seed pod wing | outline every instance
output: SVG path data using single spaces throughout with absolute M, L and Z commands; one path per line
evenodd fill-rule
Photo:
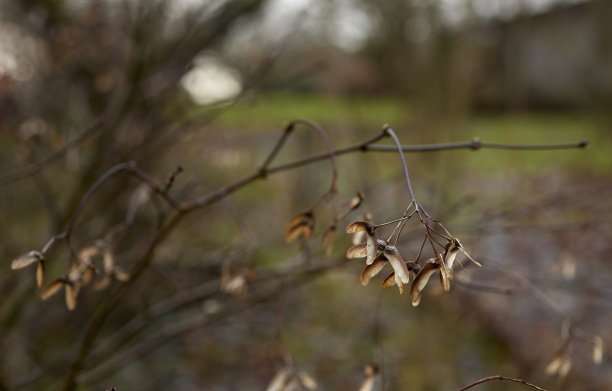
M 44 271 L 45 269 L 44 264 L 44 260 L 39 260 L 38 262 L 36 276 L 37 286 L 38 288 L 42 287 L 43 282 L 44 278 Z
M 410 277 L 408 269 L 405 263 L 396 247 L 392 246 L 387 246 L 384 252 L 385 256 L 389 261 L 394 270 L 396 277 L 400 279 L 402 283 L 406 284 L 410 284 Z
M 59 290 L 65 283 L 66 282 L 62 279 L 57 279 L 52 282 L 43 290 L 41 294 L 41 298 L 43 301 L 46 300 L 52 296 L 59 291 Z
M 365 243 L 361 243 L 350 248 L 347 252 L 346 256 L 348 259 L 363 258 L 367 256 L 367 244 Z
M 376 258 L 372 264 L 366 266 L 361 275 L 360 281 L 363 286 L 367 286 L 370 281 L 374 276 L 378 275 L 387 262 L 387 260 L 382 254 Z
M 34 250 L 17 258 L 12 261 L 11 265 L 11 269 L 14 270 L 20 269 L 28 266 L 34 263 L 44 259 L 43 254 L 38 251 Z
M 420 271 L 415 278 L 412 284 L 410 293 L 413 306 L 417 306 L 420 302 L 422 289 L 424 289 L 432 274 L 438 270 L 439 266 L 432 257 L 424 265 Z

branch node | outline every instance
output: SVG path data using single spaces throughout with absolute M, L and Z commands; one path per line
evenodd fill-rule
M 183 167 L 180 165 L 178 165 L 174 172 L 169 176 L 165 186 L 164 187 L 162 191 L 163 193 L 167 193 L 174 183 L 176 177 L 182 172 L 183 172 Z
M 287 124 L 286 124 L 284 129 L 285 133 L 289 133 L 293 130 L 295 125 L 295 121 L 292 121 Z
M 590 142 L 589 140 L 581 140 L 579 144 L 580 149 L 581 148 L 585 148 L 589 146 Z
M 384 124 L 382 127 L 382 131 L 385 136 L 390 136 L 389 131 L 388 131 L 390 128 L 389 124 Z
M 471 142 L 471 149 L 473 150 L 477 150 L 481 149 L 482 145 L 482 143 L 479 138 L 475 137 Z

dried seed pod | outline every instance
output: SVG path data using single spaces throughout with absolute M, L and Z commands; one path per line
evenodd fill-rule
M 363 271 L 360 278 L 361 283 L 363 286 L 367 286 L 372 278 L 378 274 L 379 274 L 382 269 L 387 263 L 387 258 L 381 253 L 374 261 L 371 265 L 367 265 Z
M 431 257 L 423 266 L 420 271 L 415 278 L 412 284 L 410 294 L 413 306 L 418 306 L 420 302 L 422 291 L 425 287 L 431 276 L 434 273 L 439 269 L 440 265 Z
M 354 210 L 359 207 L 365 198 L 364 194 L 360 191 L 357 191 L 356 196 L 351 199 L 349 207 L 350 210 Z
M 367 256 L 367 243 L 362 243 L 349 248 L 347 251 L 346 257 L 347 259 L 364 258 Z
M 482 265 L 471 257 L 469 253 L 467 253 L 467 252 L 461 243 L 458 238 L 453 238 L 454 245 L 458 247 L 461 252 L 471 261 L 476 265 L 479 267 L 483 266 Z
M 367 255 L 366 262 L 368 264 L 372 264 L 377 255 L 378 255 L 378 251 L 382 251 L 386 246 L 386 242 L 378 239 L 373 235 L 367 233 L 366 240 Z
M 552 271 L 557 274 L 567 281 L 571 281 L 575 279 L 577 270 L 577 266 L 575 261 L 571 255 L 568 251 L 562 251 L 559 255 L 557 262 L 553 266 Z
M 93 266 L 89 266 L 87 267 L 86 267 L 82 275 L 81 276 L 81 280 L 80 282 L 84 285 L 88 285 L 92 280 L 96 273 L 95 274 L 95 269 Z
M 444 262 L 448 269 L 448 270 L 452 271 L 453 269 L 457 254 L 459 253 L 460 249 L 456 244 L 454 240 L 450 241 L 449 241 L 445 247 Z
M 39 261 L 44 260 L 44 256 L 40 251 L 33 250 L 13 260 L 11 264 L 11 269 L 14 270 L 20 269 L 28 266 L 34 263 Z
M 44 259 L 43 261 L 42 259 L 38 261 L 36 276 L 37 286 L 39 288 L 41 288 L 43 283 L 44 277 L 44 268 L 45 270 L 44 263 Z
M 545 373 L 550 376 L 557 374 L 564 362 L 564 356 L 560 355 L 556 355 L 553 359 L 547 366 L 545 370 Z
M 43 301 L 46 300 L 52 296 L 59 291 L 59 290 L 66 282 L 67 281 L 63 278 L 59 278 L 50 283 L 42 292 L 41 294 L 41 298 Z
M 113 278 L 121 282 L 126 282 L 130 280 L 130 275 L 121 268 L 117 266 L 115 266 L 115 267 L 112 274 Z
M 286 243 L 290 243 L 299 237 L 301 238 L 301 246 L 313 235 L 315 224 L 315 220 L 313 212 L 307 211 L 295 217 L 286 224 L 286 234 L 285 239 Z
M 336 230 L 336 226 L 337 225 L 333 224 L 326 230 L 322 238 L 322 247 L 324 250 L 326 255 L 330 255 L 332 251 L 335 238 Z
M 377 255 L 378 246 L 378 242 L 375 235 L 375 230 L 374 225 L 368 222 L 362 221 L 352 222 L 347 228 L 346 231 L 349 234 L 360 232 L 366 232 L 366 239 L 367 257 L 366 264 L 372 264 Z
M 364 221 L 355 221 L 357 222 L 353 222 L 347 226 L 346 231 L 347 234 L 353 234 L 359 232 L 371 230 L 373 230 L 373 226 L 371 223 Z
M 570 370 L 572 365 L 570 357 L 566 357 L 564 361 L 560 367 L 558 371 L 558 376 L 560 379 L 564 379 L 568 374 Z
M 355 245 L 356 245 L 365 241 L 366 233 L 365 231 L 359 231 L 361 232 L 357 232 L 353 235 L 352 244 Z
M 71 311 L 75 309 L 76 305 L 76 301 L 78 293 L 78 288 L 71 283 L 69 282 L 65 284 L 65 300 L 67 308 L 67 309 Z
M 384 290 L 396 284 L 395 276 L 395 272 L 392 272 L 384 279 L 381 285 L 381 289 Z M 402 293 L 403 289 L 403 288 L 404 287 L 400 288 L 400 293 Z
M 100 248 L 94 245 L 95 246 L 92 246 L 86 247 L 80 250 L 77 257 L 78 261 L 82 262 L 83 261 L 88 262 L 89 260 L 95 256 L 100 253 Z
M 314 390 L 316 389 L 318 384 L 317 383 L 316 379 L 306 372 L 304 371 L 298 371 L 297 375 L 302 385 L 303 386 L 310 390 Z
M 106 274 L 110 274 L 115 267 L 115 258 L 113 253 L 108 249 L 106 249 L 103 253 L 103 265 L 104 271 Z
M 439 266 L 440 270 L 440 280 L 443 290 L 447 292 L 450 291 L 450 282 L 451 278 L 450 271 L 446 264 L 445 264 L 441 254 L 437 254 L 439 255 L 436 258 L 436 262 Z
M 546 374 L 551 376 L 557 375 L 560 380 L 566 377 L 570 370 L 572 365 L 571 360 L 566 353 L 561 353 L 556 355 L 553 359 L 547 366 L 545 370 Z
M 369 364 L 365 367 L 364 371 L 366 375 L 366 378 L 360 387 L 358 391 L 373 391 L 378 377 L 378 369 L 377 365 L 373 364 Z
M 303 243 L 307 241 L 311 236 L 313 232 L 313 227 L 309 223 L 305 222 L 301 224 L 294 227 L 286 233 L 285 239 L 286 243 L 290 243 L 299 237 L 301 237 L 301 242 Z
M 293 371 L 289 368 L 284 368 L 277 372 L 271 381 L 265 391 L 284 391 L 288 381 Z
M 396 247 L 392 246 L 386 246 L 383 253 L 393 268 L 394 269 L 396 281 L 398 285 L 402 283 L 406 284 L 410 284 L 410 277 L 409 272 L 405 263 Z
M 604 342 L 602 338 L 598 336 L 594 336 L 593 339 L 593 345 L 592 358 L 594 363 L 598 365 L 602 363 L 603 362 L 604 348 Z

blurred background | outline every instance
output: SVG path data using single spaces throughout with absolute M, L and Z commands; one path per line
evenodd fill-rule
M 418 308 L 411 307 L 409 295 L 379 288 L 380 277 L 364 288 L 358 281 L 364 263 L 344 259 L 351 242 L 343 227 L 369 213 L 376 224 L 400 217 L 410 202 L 397 154 L 370 152 L 338 156 L 338 195 L 328 203 L 317 204 L 332 180 L 329 160 L 278 173 L 243 188 L 210 207 L 191 213 L 159 247 L 152 262 L 105 321 L 75 381 L 79 390 L 228 390 L 299 389 L 358 390 L 366 378 L 364 367 L 371 362 L 380 366 L 376 390 L 455 390 L 490 374 L 516 377 L 554 390 L 608 390 L 612 384 L 612 365 L 604 349 L 612 343 L 611 269 L 612 163 L 612 2 L 604 0 L 435 0 L 429 1 L 299 0 L 24 0 L 0 2 L 0 228 L 3 268 L 0 277 L 0 390 L 60 390 L 94 312 L 122 282 L 114 281 L 106 290 L 82 289 L 75 311 L 67 311 L 61 293 L 43 302 L 31 268 L 9 271 L 12 260 L 31 250 L 40 250 L 51 236 L 62 231 L 88 188 L 114 164 L 131 161 L 162 184 L 181 165 L 169 195 L 186 202 L 257 171 L 291 119 L 307 117 L 324 127 L 334 148 L 363 143 L 389 124 L 405 145 L 473 140 L 515 144 L 591 143 L 588 148 L 544 151 L 462 150 L 407 154 L 407 160 L 417 198 L 484 266 L 459 268 L 450 294 L 430 283 Z M 87 201 L 69 242 L 78 251 L 105 237 L 132 213 L 133 222 L 112 244 L 117 264 L 128 270 L 144 252 L 171 209 L 132 176 L 121 174 L 110 179 Z M 291 135 L 272 166 L 326 151 L 316 134 L 300 127 Z M 317 203 L 314 237 L 303 246 L 285 242 L 285 223 Z M 321 238 L 337 212 L 345 209 L 358 189 L 366 195 L 362 206 L 340 222 L 332 252 L 322 249 Z M 45 285 L 68 272 L 70 249 L 60 241 L 46 255 Z M 422 228 L 415 222 L 407 224 L 398 246 L 405 258 L 415 257 L 422 240 Z M 295 370 L 298 388 L 268 386 L 283 367 Z M 479 389 L 512 390 L 524 387 L 515 383 L 494 382 L 481 385 Z

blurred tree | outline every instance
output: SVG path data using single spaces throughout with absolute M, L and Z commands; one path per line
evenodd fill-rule
M 39 137 L 55 143 L 42 142 L 38 150 L 27 156 L 12 154 L 13 167 L 32 163 L 74 138 L 97 121 L 104 122 L 94 130 L 95 136 L 69 161 L 74 172 L 82 173 L 71 186 L 61 188 L 63 204 L 53 225 L 57 227 L 64 223 L 86 188 L 104 169 L 117 162 L 133 160 L 146 167 L 157 161 L 172 142 L 179 139 L 181 126 L 185 124 L 176 110 L 181 110 L 177 103 L 185 100 L 179 81 L 192 67 L 197 56 L 205 51 L 218 50 L 230 31 L 238 21 L 255 13 L 263 4 L 264 0 L 251 0 L 179 2 L 161 0 L 147 1 L 108 1 L 84 3 L 65 0 L 29 0 L 21 2 L 3 2 L 0 6 L 0 23 L 13 29 L 16 33 L 4 39 L 15 39 L 15 50 L 7 55 L 14 56 L 20 67 L 30 66 L 31 72 L 20 80 L 11 80 L 4 75 L 3 94 L 7 96 L 11 83 L 15 83 L 12 99 L 4 98 L 3 110 L 12 113 L 1 125 L 6 129 L 16 128 L 32 119 L 37 119 Z M 22 125 L 22 144 L 31 144 L 31 132 L 27 133 Z M 7 109 L 11 101 L 14 109 Z

